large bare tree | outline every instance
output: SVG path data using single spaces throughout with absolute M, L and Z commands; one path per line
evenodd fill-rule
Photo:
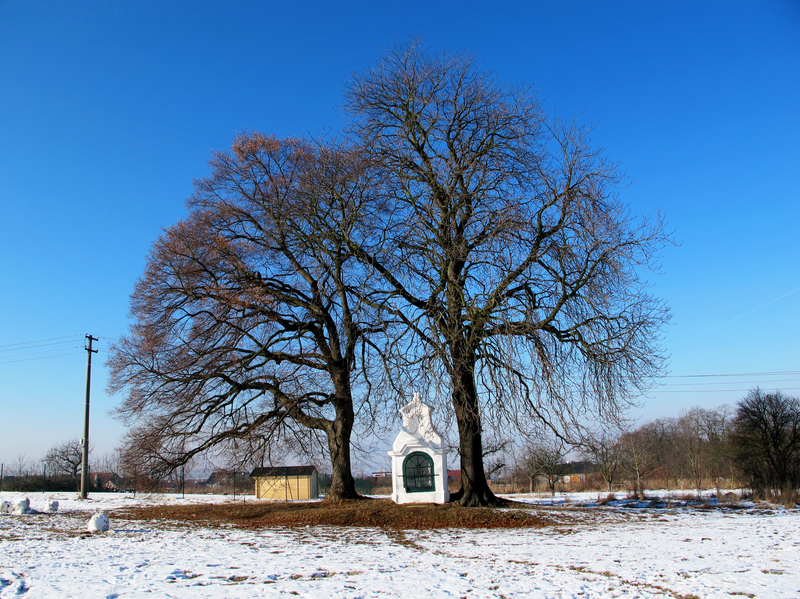
M 485 477 L 482 446 L 483 421 L 490 418 L 521 425 L 544 422 L 554 427 L 598 412 L 607 417 L 624 408 L 660 370 L 659 329 L 669 316 L 662 303 L 648 294 L 641 274 L 653 266 L 654 254 L 666 240 L 661 221 L 635 220 L 614 193 L 620 174 L 590 143 L 585 129 L 547 117 L 528 90 L 501 85 L 491 74 L 481 71 L 468 56 L 429 54 L 414 42 L 396 48 L 349 83 L 345 104 L 352 117 L 352 130 L 384 186 L 382 237 L 366 239 L 350 238 L 351 251 L 382 278 L 373 288 L 372 302 L 397 318 L 413 333 L 401 346 L 411 365 L 425 359 L 445 377 L 458 427 L 462 475 L 460 501 L 467 506 L 497 503 Z
M 352 289 L 364 283 L 359 266 L 341 240 L 349 236 L 359 217 L 359 207 L 370 190 L 352 153 L 336 147 L 251 134 L 236 138 L 231 153 L 214 154 L 211 176 L 196 183 L 196 191 L 188 203 L 190 214 L 185 220 L 167 229 L 154 245 L 145 271 L 132 296 L 132 330 L 112 348 L 110 391 L 125 393 L 118 412 L 132 427 L 128 441 L 148 470 L 166 473 L 209 449 L 239 442 L 254 445 L 295 433 L 298 440 L 315 430 L 326 440 L 332 468 L 331 500 L 357 497 L 350 466 L 350 441 L 356 413 L 353 388 L 370 353 L 367 337 L 373 332 Z

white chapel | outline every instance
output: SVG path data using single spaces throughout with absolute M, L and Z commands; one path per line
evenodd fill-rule
M 392 498 L 397 504 L 410 503 L 445 503 L 449 501 L 449 494 L 447 482 L 447 455 L 441 436 L 434 430 L 431 418 L 432 407 L 422 402 L 418 393 L 415 393 L 412 401 L 400 410 L 403 418 L 402 429 L 394 441 L 392 451 L 388 452 L 392 462 Z

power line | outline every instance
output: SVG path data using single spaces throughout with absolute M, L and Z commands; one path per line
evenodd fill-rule
M 31 357 L 29 358 L 34 358 L 38 356 L 45 357 L 52 355 L 62 355 L 60 354 L 55 354 L 52 352 L 65 352 L 73 349 L 75 350 L 84 349 L 79 347 L 74 347 L 70 348 L 62 348 L 45 350 L 30 352 L 24 352 L 10 355 L 0 356 L 3 361 L 16 360 Z
M 74 351 L 69 353 L 59 354 L 48 356 L 44 356 L 32 358 L 27 358 L 15 360 L 0 362 L 0 364 L 6 364 L 18 362 L 39 360 L 57 357 L 72 355 L 76 355 Z
M 1 345 L 0 344 L 0 348 L 10 347 L 22 345 L 28 345 L 36 343 L 42 343 L 44 342 L 65 339 L 78 338 L 83 336 L 81 335 L 70 335 L 68 336 L 58 337 L 25 342 L 11 344 Z
M 22 351 L 35 348 L 69 344 L 75 342 L 73 338 L 65 341 L 60 341 L 48 343 L 35 344 L 27 345 L 23 346 L 0 349 L 0 352 L 9 352 Z
M 679 386 L 700 386 L 742 384 L 757 384 L 765 382 L 763 381 L 739 381 L 723 382 L 720 381 L 708 383 L 664 383 L 658 386 L 666 387 Z M 795 382 L 800 381 L 800 379 L 776 379 L 765 381 L 771 384 L 778 382 Z
M 657 393 L 728 393 L 740 393 L 752 391 L 752 389 L 718 389 L 716 390 L 658 390 L 648 391 L 644 394 Z M 772 390 L 779 391 L 800 390 L 800 388 L 773 388 Z M 768 388 L 763 390 L 769 390 Z
M 695 378 L 718 377 L 754 376 L 772 376 L 793 375 L 800 374 L 800 370 L 796 370 L 794 371 L 759 372 L 751 373 L 714 374 L 701 374 L 679 375 L 666 375 L 661 378 Z

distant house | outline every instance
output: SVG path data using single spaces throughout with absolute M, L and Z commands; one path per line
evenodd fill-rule
M 255 482 L 255 494 L 257 498 L 281 500 L 303 500 L 319 498 L 318 472 L 314 466 L 287 466 L 285 467 L 274 467 L 256 468 L 250 475 Z

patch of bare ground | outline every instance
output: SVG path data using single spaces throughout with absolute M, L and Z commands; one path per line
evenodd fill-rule
M 456 505 L 411 504 L 399 505 L 388 499 L 364 499 L 337 502 L 281 503 L 256 502 L 203 505 L 173 505 L 127 508 L 113 511 L 112 516 L 129 520 L 156 520 L 202 524 L 208 526 L 232 525 L 248 529 L 275 527 L 325 526 L 368 527 L 423 530 L 453 528 L 537 528 L 564 524 L 563 518 L 553 519 L 534 512 L 527 505 L 510 502 L 504 507 L 513 509 L 485 508 L 467 508 Z

